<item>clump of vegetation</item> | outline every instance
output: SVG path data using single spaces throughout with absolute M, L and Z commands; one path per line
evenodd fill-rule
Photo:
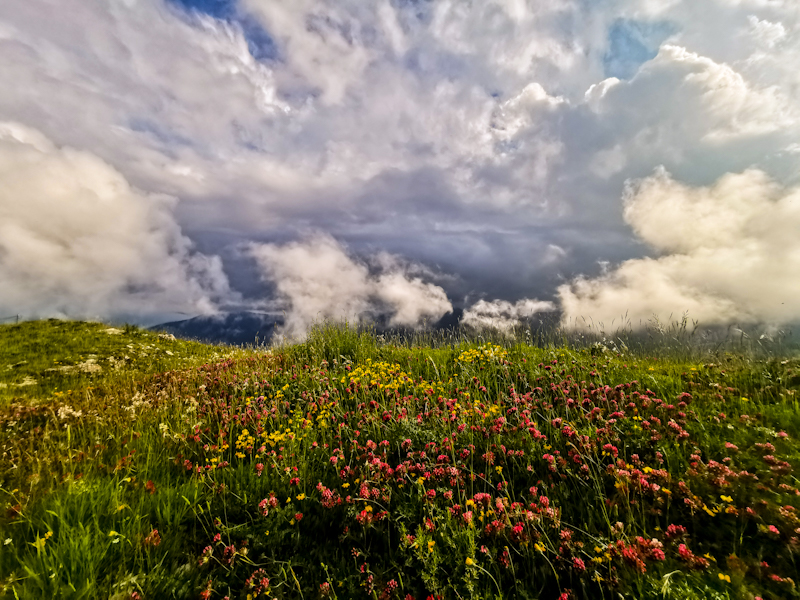
M 0 521 L 0 589 L 18 597 L 211 598 L 659 598 L 796 598 L 797 556 L 800 549 L 800 493 L 794 471 L 800 466 L 800 359 L 727 353 L 643 353 L 608 345 L 532 345 L 516 339 L 473 340 L 452 336 L 419 344 L 413 337 L 395 341 L 336 325 L 317 328 L 304 343 L 270 350 L 217 348 L 168 339 L 134 329 L 108 335 L 100 325 L 30 323 L 0 329 L 3 362 L 29 360 L 28 375 L 42 381 L 56 354 L 114 356 L 117 348 L 88 352 L 100 339 L 149 345 L 148 358 L 173 352 L 161 365 L 133 361 L 107 373 L 59 373 L 83 379 L 49 385 L 14 387 L 0 413 L 0 498 L 6 505 Z M 76 341 L 70 349 L 40 348 L 37 357 L 19 347 L 26 327 L 33 331 L 63 326 Z
M 76 393 L 105 396 L 116 394 L 135 394 L 138 375 L 168 371 L 221 358 L 228 349 L 211 345 L 175 339 L 172 335 L 148 331 L 132 326 L 113 327 L 100 323 L 89 323 L 51 319 L 10 325 L 0 325 L 0 405 L 7 404 L 17 398 L 39 400 L 56 399 Z

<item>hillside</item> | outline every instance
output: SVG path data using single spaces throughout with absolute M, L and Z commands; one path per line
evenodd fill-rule
M 796 552 L 800 551 L 800 492 L 795 474 L 800 466 L 800 358 L 727 352 L 678 352 L 666 345 L 639 352 L 599 345 L 530 345 L 514 339 L 474 339 L 454 334 L 394 339 L 332 325 L 315 329 L 305 343 L 266 350 L 204 345 L 130 327 L 114 328 L 95 323 L 47 321 L 0 326 L 0 540 L 0 593 L 19 598 L 543 598 L 696 598 L 741 599 L 798 597 Z
M 133 327 L 115 327 L 97 323 L 86 323 L 51 319 L 46 321 L 25 322 L 18 324 L 0 325 L 0 406 L 14 399 L 40 400 L 77 393 L 106 395 L 116 393 L 120 386 L 130 389 L 136 379 L 143 375 L 183 368 L 220 358 L 232 349 L 188 341 Z

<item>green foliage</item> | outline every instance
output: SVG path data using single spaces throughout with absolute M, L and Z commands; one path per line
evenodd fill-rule
M 232 349 L 175 339 L 171 336 L 149 331 L 130 325 L 114 327 L 99 323 L 88 323 L 51 319 L 44 321 L 37 321 L 0 325 L 0 406 L 18 399 L 40 400 L 77 393 L 109 396 L 121 391 L 131 395 L 135 393 L 136 385 L 143 375 L 184 368 L 220 358 Z
M 111 333 L 105 325 L 49 321 L 0 327 L 3 403 L 0 407 L 0 594 L 25 598 L 259 598 L 713 598 L 740 599 L 797 597 L 800 494 L 794 472 L 800 466 L 799 359 L 739 353 L 630 350 L 632 344 L 528 344 L 524 338 L 481 338 L 452 334 L 384 338 L 343 325 L 318 326 L 304 343 L 264 351 L 220 348 L 170 339 L 131 327 Z M 80 368 L 90 357 L 102 370 Z

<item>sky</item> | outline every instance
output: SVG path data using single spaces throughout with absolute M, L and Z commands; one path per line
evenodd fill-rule
M 285 332 L 300 336 L 315 319 L 387 316 L 393 325 L 411 326 L 436 320 L 456 307 L 465 309 L 465 323 L 507 325 L 522 317 L 554 312 L 568 328 L 689 318 L 704 324 L 757 323 L 776 325 L 800 321 L 800 3 L 793 0 L 308 0 L 5 0 L 0 7 L 0 316 L 96 318 L 147 323 L 240 309 L 285 313 Z

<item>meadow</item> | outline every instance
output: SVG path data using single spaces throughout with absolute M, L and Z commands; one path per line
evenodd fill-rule
M 334 323 L 315 328 L 304 343 L 274 347 L 232 348 L 189 342 L 132 327 L 117 328 L 95 323 L 44 321 L 0 326 L 0 595 L 12 598 L 207 598 L 544 599 L 771 599 L 800 597 L 797 587 L 800 544 L 800 358 L 794 349 L 675 346 L 668 335 L 650 345 L 502 336 L 435 335 L 388 338 Z

